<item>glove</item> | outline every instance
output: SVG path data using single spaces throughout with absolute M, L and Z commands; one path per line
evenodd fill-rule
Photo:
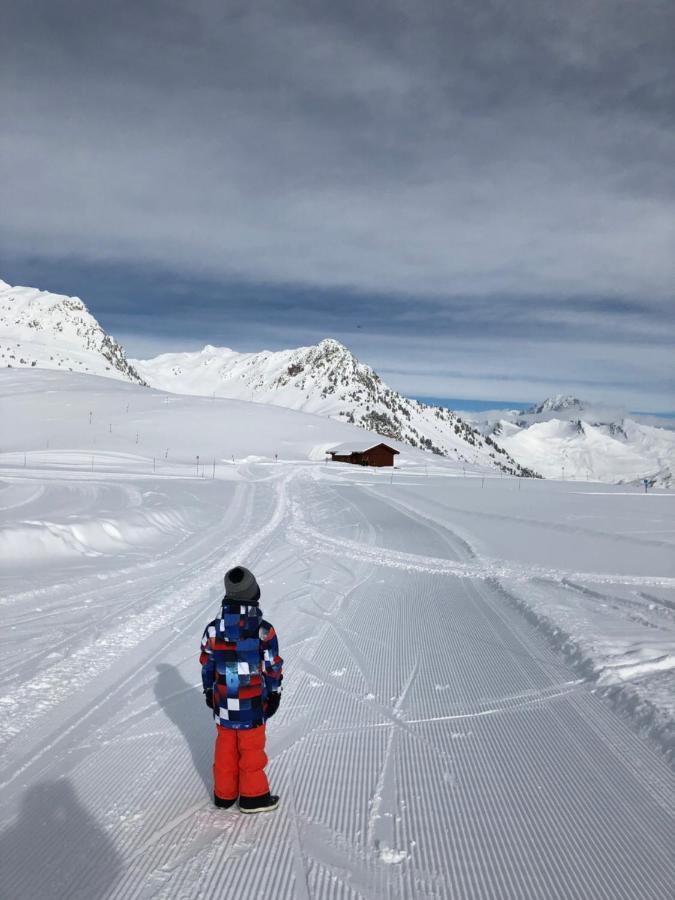
M 270 718 L 277 712 L 280 703 L 281 693 L 279 692 L 272 692 L 268 694 L 266 709 L 266 718 Z
M 213 710 L 213 690 L 204 691 L 204 695 L 206 704 L 209 708 Z

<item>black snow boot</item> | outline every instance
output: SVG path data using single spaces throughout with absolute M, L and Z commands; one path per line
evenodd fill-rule
M 239 807 L 241 812 L 246 813 L 255 813 L 275 810 L 279 803 L 279 796 L 267 793 L 262 795 L 254 797 L 250 797 L 240 796 L 239 801 Z
M 213 797 L 214 805 L 219 808 L 229 808 L 233 806 L 236 802 L 237 798 L 228 799 L 224 799 L 219 797 L 214 793 Z

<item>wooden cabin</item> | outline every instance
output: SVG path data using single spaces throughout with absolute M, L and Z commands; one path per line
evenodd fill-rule
M 399 454 L 399 451 L 383 443 L 372 444 L 347 443 L 338 446 L 329 451 L 332 461 L 343 462 L 359 465 L 378 467 L 394 466 L 394 457 Z

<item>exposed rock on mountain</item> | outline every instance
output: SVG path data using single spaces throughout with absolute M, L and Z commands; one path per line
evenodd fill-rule
M 60 295 L 27 287 L 13 287 L 0 280 L 0 365 L 12 367 L 32 367 L 63 370 L 118 378 L 141 384 L 145 383 L 126 357 L 122 346 L 102 328 L 79 298 Z
M 446 408 L 434 407 L 406 398 L 389 388 L 370 367 L 359 362 L 345 346 L 333 339 L 326 339 L 314 346 L 275 352 L 241 353 L 208 345 L 200 352 L 164 354 L 153 359 L 132 361 L 135 368 L 151 386 L 178 393 L 225 397 L 272 404 L 338 418 L 390 438 L 465 462 L 493 465 L 510 474 L 533 476 L 534 472 L 517 464 L 489 435 L 483 436 L 473 427 Z

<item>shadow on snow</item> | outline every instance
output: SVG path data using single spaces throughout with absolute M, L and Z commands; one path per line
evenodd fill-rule
M 202 781 L 210 797 L 213 791 L 212 768 L 214 733 L 208 727 L 210 712 L 206 707 L 201 689 L 189 684 L 174 666 L 160 663 L 157 667 L 157 678 L 154 685 L 155 697 L 165 713 L 182 734 L 191 754 L 194 766 Z
M 122 873 L 122 861 L 110 838 L 80 802 L 70 781 L 65 778 L 41 782 L 28 788 L 24 794 L 17 820 L 0 835 L 0 897 L 4 900 L 61 900 L 103 900 Z

